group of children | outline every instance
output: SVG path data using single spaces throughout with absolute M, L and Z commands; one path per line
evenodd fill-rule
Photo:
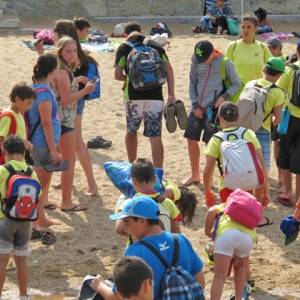
M 270 201 L 267 177 L 270 166 L 270 144 L 272 127 L 279 126 L 279 152 L 276 157 L 282 180 L 282 193 L 279 198 L 284 205 L 293 205 L 290 172 L 296 174 L 296 192 L 297 202 L 294 220 L 299 221 L 300 199 L 299 143 L 300 95 L 295 87 L 300 77 L 299 73 L 300 43 L 296 50 L 298 60 L 292 65 L 285 66 L 281 51 L 282 45 L 274 40 L 268 40 L 266 45 L 253 40 L 252 31 L 256 24 L 251 17 L 244 17 L 242 25 L 244 29 L 244 39 L 230 44 L 225 56 L 208 41 L 201 41 L 195 45 L 190 75 L 190 92 L 192 108 L 185 134 L 188 144 L 193 175 L 181 188 L 167 181 L 163 182 L 163 193 L 155 188 L 156 176 L 151 160 L 137 159 L 132 164 L 130 173 L 136 194 L 132 199 L 121 197 L 111 219 L 116 221 L 116 233 L 127 237 L 127 247 L 123 257 L 116 262 L 113 272 L 113 278 L 117 291 L 113 289 L 99 276 L 92 281 L 91 286 L 103 299 L 177 299 L 193 295 L 194 299 L 204 299 L 205 282 L 202 261 L 189 242 L 180 232 L 180 222 L 191 223 L 194 216 L 197 203 L 195 195 L 186 187 L 200 181 L 199 162 L 200 155 L 198 142 L 204 130 L 206 164 L 203 176 L 205 201 L 208 209 L 205 221 L 205 234 L 215 242 L 210 250 L 215 264 L 215 273 L 210 293 L 212 300 L 221 299 L 224 282 L 233 264 L 235 280 L 235 300 L 246 299 L 250 281 L 249 256 L 257 238 L 255 228 L 273 223 L 260 212 Z M 74 172 L 75 152 L 85 153 L 81 141 L 81 117 L 76 117 L 81 101 L 95 90 L 96 82 L 89 80 L 82 69 L 75 77 L 72 66 L 81 59 L 80 67 L 95 63 L 82 53 L 77 42 L 82 37 L 76 32 L 76 38 L 60 37 L 68 25 L 74 31 L 74 24 L 58 23 L 55 30 L 58 36 L 56 56 L 49 54 L 41 54 L 33 71 L 33 87 L 22 84 L 15 85 L 10 95 L 11 107 L 0 113 L 0 160 L 0 195 L 3 212 L 0 216 L 0 292 L 3 288 L 7 264 L 12 254 L 16 262 L 20 295 L 20 299 L 29 299 L 27 288 L 28 277 L 26 257 L 29 252 L 29 242 L 32 235 L 32 223 L 49 227 L 53 223 L 45 216 L 44 205 L 48 204 L 47 196 L 51 180 L 51 171 L 64 171 L 61 182 L 63 194 L 61 211 L 80 211 L 87 208 L 72 203 L 70 193 Z M 245 49 L 251 52 L 255 51 L 255 59 L 262 57 L 263 65 L 256 63 L 253 67 L 263 73 L 263 77 L 249 79 L 239 53 Z M 258 220 L 254 227 L 235 218 L 235 211 L 229 205 L 236 202 L 242 214 L 246 202 L 261 203 L 248 213 L 250 221 Z M 256 116 L 256 128 L 244 126 L 255 113 L 250 109 L 260 93 L 265 95 L 260 101 L 264 108 L 261 116 Z M 215 165 L 219 164 L 220 176 L 219 191 L 222 205 L 216 206 L 216 197 L 212 191 L 212 179 Z M 39 231 L 36 226 L 35 234 L 47 244 L 55 242 L 56 238 L 47 231 Z M 286 128 L 282 129 L 281 111 L 284 106 L 288 119 Z M 242 118 L 246 101 L 250 102 L 247 122 Z M 194 288 L 183 290 L 188 284 L 182 284 L 178 278 L 182 278 Z M 24 115 L 28 110 L 29 128 L 25 124 Z M 26 164 L 32 158 L 35 172 Z M 241 95 L 236 105 L 233 100 L 236 94 Z M 83 167 L 87 175 L 89 167 L 83 162 Z M 96 188 L 90 175 L 90 188 Z M 175 97 L 171 87 L 169 101 Z M 212 109 L 216 113 L 213 117 L 208 113 Z M 75 131 L 79 142 L 76 148 Z

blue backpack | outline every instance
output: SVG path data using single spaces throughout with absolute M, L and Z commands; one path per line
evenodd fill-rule
M 91 62 L 88 63 L 88 68 L 87 77 L 89 81 L 96 79 L 99 79 L 96 84 L 96 88 L 95 91 L 89 94 L 86 100 L 90 100 L 99 99 L 101 94 L 100 79 L 100 75 L 98 67 L 95 63 Z
M 127 162 L 104 162 L 104 168 L 107 175 L 118 190 L 127 198 L 133 197 L 136 193 L 131 178 L 131 163 Z M 163 170 L 155 167 L 156 182 L 154 186 L 155 191 L 160 193 L 164 191 L 164 188 L 162 182 L 163 174 Z
M 155 255 L 164 267 L 165 272 L 161 280 L 160 287 L 160 291 L 159 300 L 205 300 L 205 298 L 202 287 L 196 279 L 188 272 L 185 269 L 178 265 L 179 253 L 179 244 L 178 235 L 173 234 L 174 252 L 172 265 L 168 265 L 158 249 L 151 244 L 143 240 L 139 241 L 138 243 L 143 245 Z
M 138 91 L 145 91 L 154 89 L 158 88 L 164 84 L 167 80 L 167 74 L 161 57 L 158 51 L 152 47 L 149 46 L 142 43 L 133 43 L 127 40 L 126 45 L 132 48 L 127 58 L 128 76 L 130 82 L 134 89 Z

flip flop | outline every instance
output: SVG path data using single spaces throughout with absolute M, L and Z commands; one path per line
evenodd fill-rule
M 176 112 L 176 108 L 174 103 L 167 103 L 164 109 L 164 118 L 165 116 L 167 130 L 171 133 L 175 132 L 177 128 L 177 123 L 175 117 Z
M 291 199 L 291 197 L 287 197 L 282 195 L 278 195 L 277 198 L 278 202 L 285 206 L 289 207 L 293 207 L 294 205 L 294 204 Z
M 87 210 L 87 207 L 84 206 L 80 204 L 77 204 L 69 208 L 61 208 L 61 211 L 64 212 L 78 212 Z
M 44 206 L 44 209 L 53 210 L 54 210 L 59 207 L 55 204 L 48 204 Z
M 274 222 L 267 217 L 265 215 L 264 217 L 266 221 L 266 222 L 259 225 L 256 227 L 264 227 L 270 225 L 274 224 L 272 223 Z
M 40 237 L 42 244 L 46 245 L 50 245 L 56 242 L 57 240 L 56 236 L 55 236 L 54 232 L 48 231 L 46 232 L 41 232 L 41 237 Z
M 181 130 L 185 130 L 187 128 L 188 122 L 188 117 L 185 108 L 184 103 L 180 100 L 176 100 L 175 103 L 175 112 L 178 124 Z
M 192 185 L 199 185 L 200 183 L 200 179 L 199 181 L 195 180 L 196 181 L 190 180 L 185 181 L 182 185 L 182 186 L 187 187 L 191 186 Z

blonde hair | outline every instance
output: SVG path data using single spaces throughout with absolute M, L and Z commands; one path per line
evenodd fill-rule
M 61 54 L 62 54 L 63 49 L 68 45 L 70 44 L 74 44 L 77 48 L 77 44 L 75 40 L 68 36 L 64 36 L 58 40 L 56 44 L 56 52 L 57 56 L 58 66 L 60 69 L 64 69 L 71 73 L 74 71 L 71 69 L 75 68 L 75 64 L 74 66 L 70 66 L 63 58 Z

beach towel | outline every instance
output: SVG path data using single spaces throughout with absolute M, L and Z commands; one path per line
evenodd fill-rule
M 290 39 L 291 37 L 295 37 L 294 36 L 292 33 L 286 32 L 269 32 L 267 33 L 263 33 L 259 36 L 261 36 L 265 39 L 268 39 L 270 37 L 275 37 L 279 39 L 281 41 L 286 41 Z

